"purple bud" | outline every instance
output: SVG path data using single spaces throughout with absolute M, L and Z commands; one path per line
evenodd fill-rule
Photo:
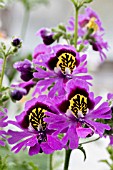
M 96 43 L 93 43 L 91 44 L 94 51 L 99 51 L 98 46 Z
M 15 38 L 14 40 L 13 38 L 12 45 L 15 47 L 20 47 L 21 45 L 21 40 L 19 38 Z
M 21 100 L 24 95 L 26 95 L 27 91 L 25 89 L 19 88 L 21 89 L 15 89 L 12 91 L 11 91 L 10 95 L 12 99 L 13 100 L 17 100 L 17 101 Z
M 20 76 L 22 80 L 26 81 L 26 82 L 32 79 L 33 77 L 33 73 L 31 65 L 31 62 L 29 60 L 25 59 L 24 61 L 20 61 L 15 63 L 14 66 L 14 68 L 20 72 L 21 74 L 21 76 Z
M 50 32 L 52 31 L 45 28 L 42 28 L 42 29 L 38 31 L 37 35 L 40 35 L 43 40 L 43 41 L 45 45 L 49 45 L 53 43 L 55 40 L 53 38 L 54 33 L 52 32 Z

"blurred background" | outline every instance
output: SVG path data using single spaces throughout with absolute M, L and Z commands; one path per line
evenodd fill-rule
M 22 56 L 28 55 L 33 53 L 33 51 L 37 44 L 42 42 L 40 38 L 36 36 L 36 32 L 43 27 L 49 27 L 47 28 L 56 27 L 60 23 L 68 23 L 69 18 L 73 15 L 74 11 L 72 3 L 68 0 L 13 0 L 9 0 L 5 8 L 0 9 L 0 31 L 6 33 L 7 40 L 15 36 L 22 38 L 23 44 L 21 55 Z M 101 95 L 105 97 L 108 92 L 113 92 L 113 0 L 96 0 L 89 5 L 99 15 L 105 29 L 105 33 L 104 37 L 107 42 L 109 42 L 109 51 L 105 54 L 107 54 L 107 60 L 102 63 L 99 56 L 97 52 L 88 51 L 88 65 L 89 69 L 92 74 L 94 79 L 93 82 L 93 89 L 96 95 Z M 77 150 L 73 151 L 72 154 L 70 164 L 70 170 L 85 170 L 109 170 L 108 166 L 99 162 L 99 160 L 108 158 L 108 155 L 105 149 L 110 141 L 102 139 L 96 142 L 86 145 L 85 146 L 87 152 L 87 158 L 85 162 L 83 162 L 83 156 L 81 152 Z M 1 35 L 1 39 L 3 38 Z M 11 65 L 9 69 L 11 69 Z M 57 169 L 60 170 L 60 168 Z

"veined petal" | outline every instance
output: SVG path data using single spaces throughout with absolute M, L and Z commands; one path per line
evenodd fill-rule
M 77 135 L 82 138 L 86 138 L 88 135 L 92 133 L 92 130 L 90 128 L 86 128 L 80 127 L 76 129 Z
M 40 146 L 37 142 L 36 144 L 30 147 L 29 151 L 29 155 L 32 156 L 38 154 L 40 151 Z
M 50 154 L 54 152 L 54 149 L 51 148 L 48 143 L 43 143 L 45 142 L 41 143 L 41 147 L 42 149 L 45 154 Z
M 101 137 L 102 137 L 105 130 L 110 130 L 110 126 L 109 125 L 98 122 L 96 122 L 89 120 L 85 120 L 85 122 L 89 124 L 95 131 L 95 133 L 99 134 L 100 136 Z

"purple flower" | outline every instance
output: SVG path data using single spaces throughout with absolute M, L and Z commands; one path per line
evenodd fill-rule
M 93 92 L 89 92 L 89 89 L 87 84 L 85 81 L 79 79 L 73 80 L 72 80 L 68 82 L 66 88 L 67 94 L 63 99 L 62 95 L 60 98 L 56 97 L 53 101 L 58 109 L 59 109 L 59 114 L 52 114 L 48 112 L 48 113 L 45 114 L 49 116 L 43 119 L 48 123 L 48 128 L 51 129 L 56 129 L 56 131 L 54 135 L 58 135 L 60 133 L 64 133 L 65 135 L 62 139 L 62 143 L 66 145 L 69 143 L 69 148 L 74 149 L 78 147 L 79 142 L 79 138 L 84 138 L 92 136 L 95 133 L 102 137 L 105 130 L 110 130 L 110 126 L 109 125 L 98 122 L 96 121 L 99 119 L 110 119 L 111 117 L 111 110 L 108 104 L 108 102 L 104 102 L 100 104 L 99 104 L 102 98 L 102 97 L 99 96 L 95 98 Z
M 49 154 L 55 151 L 56 150 L 60 150 L 62 149 L 62 145 L 58 138 L 54 136 L 52 136 L 53 130 L 49 130 L 48 127 L 47 123 L 43 120 L 46 116 L 46 112 L 48 111 L 53 114 L 57 112 L 58 111 L 54 108 L 50 106 L 50 100 L 46 97 L 48 96 L 41 96 L 37 98 L 34 98 L 26 103 L 25 106 L 25 110 L 18 116 L 16 116 L 16 121 L 9 121 L 9 124 L 12 124 L 19 128 L 21 130 L 17 131 L 9 130 L 8 133 L 10 136 L 10 138 L 8 140 L 9 144 L 15 144 L 12 149 L 15 153 L 17 153 L 23 148 L 24 151 L 28 146 L 29 148 L 29 154 L 30 156 L 43 152 L 46 154 Z
M 99 35 L 95 34 L 92 39 L 92 37 L 89 38 L 91 39 L 88 40 L 94 51 L 99 52 L 99 53 L 101 60 L 102 61 L 107 58 L 107 57 L 104 51 L 107 50 L 107 52 L 109 47 L 107 42 L 104 42 L 103 37 L 102 36 L 104 35 Z
M 34 50 L 33 57 L 35 59 L 36 59 L 40 60 L 41 58 L 41 54 L 43 57 L 43 54 L 47 54 L 46 55 L 50 53 L 51 51 L 51 47 L 49 47 L 44 44 L 40 44 L 36 46 Z
M 22 99 L 23 96 L 28 94 L 30 89 L 35 86 L 35 81 L 34 83 L 31 79 L 30 81 L 24 82 L 22 82 L 18 84 L 12 84 L 11 86 L 11 90 L 10 95 L 12 99 L 13 100 L 17 100 L 17 101 Z
M 87 69 L 86 67 L 87 63 L 86 59 L 86 55 L 82 55 L 81 58 L 78 52 L 77 53 L 74 47 L 69 45 L 58 45 L 51 47 L 51 50 L 49 54 L 46 48 L 47 53 L 42 54 L 40 55 L 35 59 L 33 61 L 36 66 L 36 68 L 37 72 L 33 74 L 35 78 L 41 79 L 43 80 L 38 81 L 36 85 L 36 88 L 35 93 L 40 93 L 50 88 L 49 94 L 49 97 L 52 97 L 58 93 L 58 95 L 64 95 L 65 93 L 65 88 L 66 84 L 69 80 L 78 78 L 86 80 L 86 81 L 92 79 L 91 76 L 87 75 L 88 74 L 83 75 L 82 73 L 87 73 Z M 50 46 L 49 49 L 50 51 Z
M 88 30 L 89 29 L 94 29 L 92 30 L 94 34 L 94 32 L 104 31 L 104 30 L 101 23 L 100 19 L 96 13 L 90 8 L 85 8 L 85 10 L 84 14 L 79 14 L 78 25 L 79 23 L 78 27 L 79 25 L 79 31 L 78 29 L 79 33 L 79 36 L 84 36 Z M 67 30 L 70 31 L 74 31 L 74 19 L 72 16 L 69 21 L 69 26 L 67 26 Z
M 20 72 L 21 74 L 21 79 L 25 81 L 28 81 L 32 79 L 33 77 L 33 71 L 31 66 L 31 62 L 27 59 L 23 60 L 25 61 L 20 61 L 15 63 L 14 66 L 14 68 Z
M 95 13 L 96 12 L 91 9 L 92 8 L 87 8 L 86 7 L 85 12 L 84 14 L 80 14 L 79 17 L 79 31 L 83 34 L 81 35 L 80 33 L 80 36 L 84 36 L 85 33 L 90 29 L 92 29 L 93 33 L 97 32 L 104 31 L 103 27 L 102 26 L 101 21 L 97 14 Z
M 104 42 L 103 37 L 103 33 L 104 29 L 103 28 L 100 20 L 97 14 L 90 8 L 86 8 L 85 13 L 86 14 L 83 14 L 79 15 L 79 35 L 80 37 L 84 37 L 84 40 L 87 40 L 90 45 L 92 46 L 93 50 L 99 52 L 101 60 L 102 62 L 106 57 L 106 53 L 105 55 L 104 50 L 108 50 L 108 46 L 107 42 Z
M 6 139 L 5 136 L 7 133 L 2 129 L 7 126 L 8 122 L 7 124 L 6 119 L 9 117 L 6 116 L 7 110 L 6 108 L 2 109 L 4 108 L 0 108 L 0 127 L 1 131 L 0 129 L 0 145 L 5 146 L 5 144 L 3 140 L 1 140 L 2 139 Z M 2 110 L 3 110 L 3 111 L 2 112 Z
M 43 38 L 43 42 L 45 45 L 49 45 L 52 44 L 55 40 L 53 38 L 54 34 L 55 33 L 51 32 L 52 31 L 46 28 L 41 28 L 36 34 L 37 36 L 41 36 L 42 40 Z
M 78 38 L 78 43 L 80 43 L 80 42 L 84 44 L 84 46 L 88 45 L 89 44 L 91 45 L 93 50 L 97 52 L 99 52 L 99 54 L 102 62 L 105 58 L 106 60 L 106 55 L 104 51 L 107 50 L 108 50 L 108 43 L 103 40 L 103 34 L 104 30 L 101 23 L 100 19 L 96 13 L 90 8 L 86 8 L 84 14 L 80 14 L 79 16 L 78 23 L 78 34 L 79 40 Z M 74 19 L 72 16 L 69 21 L 70 26 L 67 26 L 67 30 L 70 31 L 74 31 Z

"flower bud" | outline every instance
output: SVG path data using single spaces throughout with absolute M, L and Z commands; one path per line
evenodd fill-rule
M 12 100 L 17 100 L 17 101 L 21 100 L 24 95 L 26 95 L 27 91 L 25 89 L 19 88 L 17 89 L 13 89 L 15 90 L 11 91 L 10 95 Z
M 20 48 L 22 44 L 21 40 L 19 38 L 15 38 L 14 40 L 13 38 L 12 45 L 12 46 Z
M 29 60 L 25 59 L 24 61 L 20 61 L 15 63 L 14 66 L 14 68 L 20 72 L 21 74 L 21 76 L 20 76 L 22 80 L 26 81 L 26 82 L 32 79 L 33 77 L 33 71 L 31 67 L 31 62 Z
M 45 45 L 49 45 L 53 43 L 55 41 L 53 37 L 54 35 L 53 31 L 52 33 L 51 30 L 45 29 L 47 28 L 43 28 L 37 32 L 37 35 L 41 36 L 41 38 L 42 38 Z

